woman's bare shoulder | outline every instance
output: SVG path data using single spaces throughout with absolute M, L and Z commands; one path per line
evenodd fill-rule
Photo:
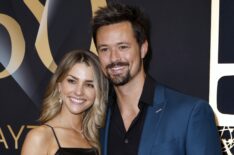
M 47 146 L 48 148 L 50 141 L 51 143 L 52 132 L 50 128 L 44 125 L 42 125 L 30 130 L 27 135 L 24 142 L 21 155 L 34 154 L 36 154 L 34 155 L 41 153 L 42 155 L 42 151 L 43 151 L 47 150 Z
M 29 131 L 29 133 L 28 133 L 26 138 L 28 138 L 37 142 L 43 141 L 47 141 L 48 138 L 51 137 L 51 129 L 48 127 L 44 125 L 40 125 L 42 126 L 39 126 Z

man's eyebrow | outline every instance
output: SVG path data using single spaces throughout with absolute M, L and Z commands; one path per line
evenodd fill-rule
M 125 41 L 121 41 L 123 42 L 114 43 L 117 45 L 125 44 L 129 44 L 129 42 Z M 97 49 L 98 48 L 105 46 L 104 47 L 109 46 L 106 44 L 99 44 L 101 45 L 97 45 Z
M 117 43 L 117 45 L 126 44 L 130 44 L 127 42 L 121 42 Z
M 100 44 L 102 45 L 97 45 L 97 48 L 106 47 L 108 45 L 104 44 Z

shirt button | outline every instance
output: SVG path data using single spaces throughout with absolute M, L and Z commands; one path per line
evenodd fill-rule
M 126 144 L 129 142 L 127 138 L 124 140 L 125 145 Z

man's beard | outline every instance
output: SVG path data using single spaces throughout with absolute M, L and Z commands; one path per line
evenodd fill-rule
M 128 83 L 131 77 L 130 72 L 130 70 L 129 70 L 123 75 L 119 75 L 111 76 L 108 72 L 107 75 L 113 85 L 118 86 L 124 85 L 124 84 Z
M 107 66 L 106 69 L 108 79 L 112 82 L 112 84 L 116 86 L 120 86 L 125 84 L 129 81 L 131 77 L 129 67 L 128 70 L 125 72 L 120 74 L 112 75 L 111 75 L 109 71 L 108 73 L 108 70 L 114 67 L 118 66 L 122 67 L 120 66 L 129 66 L 129 64 L 125 62 L 114 62 L 116 63 L 112 63 Z

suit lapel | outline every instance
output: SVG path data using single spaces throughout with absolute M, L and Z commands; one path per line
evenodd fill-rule
M 150 155 L 151 149 L 157 134 L 157 128 L 159 124 L 161 115 L 162 115 L 165 104 L 164 99 L 164 87 L 158 84 L 156 87 L 156 89 L 154 95 L 154 103 L 148 107 L 146 116 L 142 133 L 139 148 L 138 155 Z

